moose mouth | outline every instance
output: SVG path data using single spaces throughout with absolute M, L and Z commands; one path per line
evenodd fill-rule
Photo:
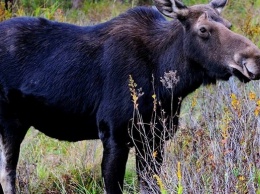
M 251 65 L 243 62 L 242 65 L 243 66 L 236 64 L 238 63 L 232 62 L 234 63 L 230 63 L 229 65 L 233 70 L 234 68 L 233 74 L 239 78 L 240 80 L 247 81 L 259 79 L 259 75 L 257 75 L 251 72 L 254 71 L 254 67 Z M 240 75 L 238 73 L 239 71 Z M 243 79 L 246 78 L 248 79 Z

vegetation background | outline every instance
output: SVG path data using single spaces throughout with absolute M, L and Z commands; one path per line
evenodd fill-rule
M 161 174 L 153 176 L 163 193 L 239 193 L 253 193 L 260 194 L 260 122 L 259 118 L 260 110 L 260 81 L 255 81 L 245 84 L 239 83 L 236 78 L 232 78 L 227 82 L 218 81 L 216 85 L 200 88 L 186 98 L 182 106 L 180 126 L 178 132 L 171 140 L 167 142 L 165 160 Z M 96 194 L 103 193 L 103 182 L 101 177 L 100 166 L 102 154 L 102 147 L 100 141 L 85 141 L 74 143 L 64 142 L 49 138 L 36 130 L 30 129 L 22 145 L 20 159 L 18 167 L 18 175 L 17 188 L 19 193 L 74 194 Z M 0 21 L 19 16 L 39 16 L 54 20 L 82 25 L 91 25 L 109 20 L 127 9 L 141 4 L 152 5 L 152 0 L 75 0 L 71 1 L 63 0 L 19 0 L 14 2 L 11 9 L 5 10 L 5 3 L 0 1 Z M 260 0 L 230 0 L 222 15 L 233 23 L 233 30 L 246 36 L 260 47 Z M 131 153 L 127 166 L 125 178 L 125 193 L 139 193 L 135 173 L 134 149 Z M 188 5 L 209 2 L 206 0 L 183 0 Z

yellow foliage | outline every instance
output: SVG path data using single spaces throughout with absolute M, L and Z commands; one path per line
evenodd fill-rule
M 155 150 L 153 153 L 153 158 L 156 158 L 158 154 L 157 150 L 156 152 Z
M 12 15 L 11 11 L 5 9 L 5 5 L 4 2 L 0 2 L 0 22 L 1 22 L 5 20 L 9 19 L 13 16 Z
M 224 107 L 224 114 L 222 118 L 221 132 L 222 138 L 223 136 L 222 143 L 223 144 L 225 144 L 226 143 L 229 136 L 229 132 L 227 131 L 231 128 L 230 127 L 229 125 L 232 119 L 231 113 L 227 107 Z
M 238 178 L 240 181 L 244 181 L 246 179 L 243 175 L 239 175 Z
M 159 186 L 162 193 L 165 193 L 164 183 L 163 185 L 161 178 L 157 175 L 156 174 L 152 176 L 154 177 L 152 178 L 156 179 L 157 183 Z
M 193 94 L 193 96 L 191 100 L 191 108 L 193 108 L 199 103 L 197 102 L 198 96 L 198 90 L 196 90 Z M 209 87 L 210 87 L 211 86 L 206 86 Z M 207 88 L 209 89 L 211 88 Z
M 256 107 L 254 112 L 255 116 L 259 116 L 260 110 L 260 100 L 259 98 L 256 102 Z
M 137 85 L 134 81 L 131 75 L 129 75 L 129 85 L 128 83 L 129 88 L 132 98 L 132 100 L 134 104 L 134 108 L 136 109 L 138 108 L 138 104 L 137 102 L 140 96 L 141 97 L 143 95 L 142 88 L 138 89 L 136 89 Z
M 22 8 L 18 8 L 15 14 L 17 16 L 25 16 L 26 14 L 24 9 Z
M 182 194 L 183 192 L 183 188 L 181 180 L 182 180 L 181 164 L 179 161 L 177 164 L 177 171 L 178 183 L 177 192 L 178 194 Z
M 232 107 L 236 110 L 238 109 L 240 104 L 239 100 L 238 100 L 236 95 L 233 93 L 231 95 L 231 103 Z
M 137 85 L 134 81 L 131 75 L 129 75 L 129 85 L 128 83 L 130 91 L 132 98 L 133 104 L 134 102 L 134 107 L 137 108 L 138 106 L 137 102 L 138 98 L 136 90 Z
M 254 92 L 249 92 L 249 99 L 255 102 L 256 107 L 254 111 L 254 115 L 257 116 L 259 116 L 260 110 L 260 98 L 259 100 Z
M 179 182 L 182 180 L 181 168 L 181 164 L 179 161 L 177 164 L 177 175 Z
M 197 104 L 197 99 L 195 98 L 193 98 L 191 103 L 191 107 L 194 108 Z
M 250 92 L 249 95 L 249 99 L 251 100 L 255 100 L 256 98 L 256 94 L 254 92 Z
M 237 97 L 233 92 L 230 97 L 231 97 L 231 104 L 233 108 L 236 112 L 239 117 L 241 116 L 241 104 Z
M 258 35 L 260 32 L 260 25 L 259 23 L 254 21 L 254 17 L 252 13 L 248 13 L 246 18 L 245 21 L 244 25 L 242 26 L 242 30 L 245 34 L 247 36 L 251 39 L 254 39 L 256 35 Z
M 260 110 L 260 106 L 257 106 L 254 112 L 255 116 L 259 116 Z

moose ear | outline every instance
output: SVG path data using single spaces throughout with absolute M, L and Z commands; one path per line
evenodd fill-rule
M 188 16 L 189 12 L 188 8 L 182 2 L 178 0 L 154 0 L 155 5 L 160 12 L 164 15 L 171 18 L 186 18 Z
M 228 1 L 229 0 L 212 0 L 210 3 L 210 5 L 220 13 L 221 13 L 224 8 L 226 5 Z

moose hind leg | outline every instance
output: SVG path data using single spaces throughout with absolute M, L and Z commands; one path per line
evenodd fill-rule
M 8 130 L 6 130 L 10 128 L 5 128 L 5 130 L 2 126 L 0 129 L 0 181 L 2 189 L 2 192 L 0 189 L 0 193 L 9 194 L 14 194 L 16 193 L 15 189 L 16 171 L 20 149 L 20 145 L 25 135 L 27 130 L 23 130 L 21 127 Z
M 2 187 L 0 192 L 7 194 L 11 193 L 9 194 L 15 193 L 14 187 L 15 183 L 14 184 L 15 177 L 14 179 L 15 174 L 14 173 L 9 171 L 7 167 L 7 153 L 3 139 L 2 135 L 0 135 L 0 177 L 1 187 Z

